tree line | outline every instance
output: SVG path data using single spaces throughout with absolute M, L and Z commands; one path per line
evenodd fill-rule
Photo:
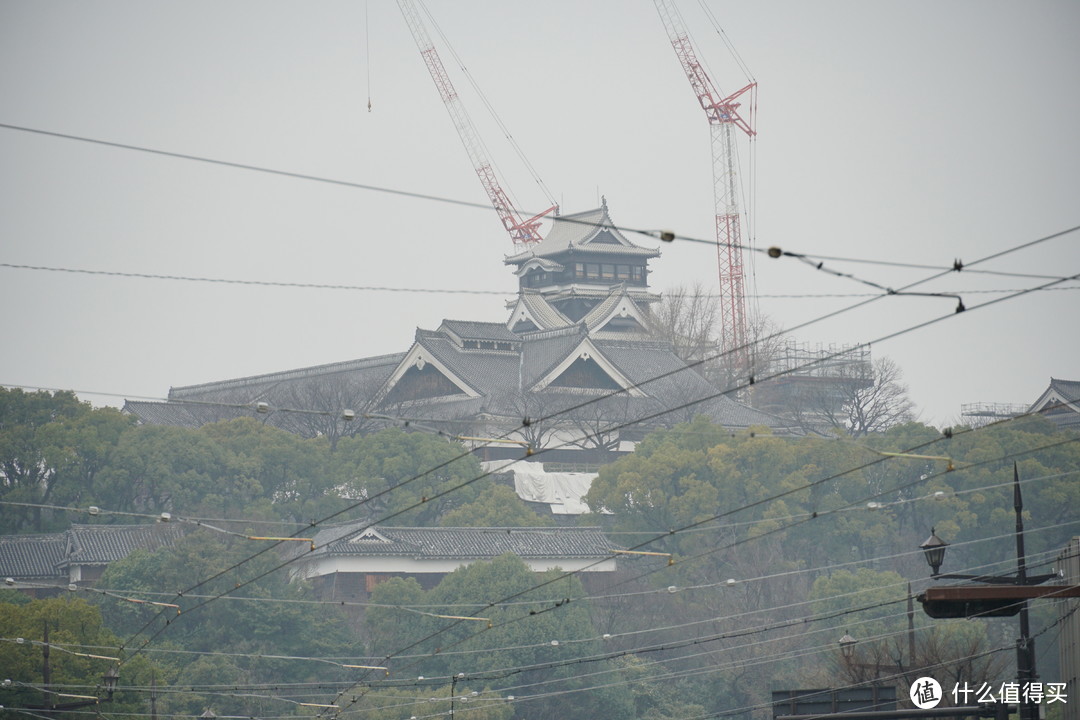
M 1037 417 L 968 432 L 907 423 L 862 438 L 776 437 L 763 430 L 734 433 L 700 418 L 647 436 L 634 452 L 602 468 L 585 500 L 595 512 L 580 522 L 605 528 L 614 544 L 668 555 L 621 557 L 621 570 L 602 587 L 556 573 L 537 576 L 514 556 L 462 567 L 429 589 L 402 577 L 376 585 L 361 615 L 320 601 L 306 584 L 275 570 L 283 558 L 235 535 L 202 530 L 189 533 L 173 547 L 133 554 L 108 568 L 97 589 L 34 602 L 8 592 L 0 600 L 0 637 L 40 639 L 42 623 L 71 647 L 126 647 L 116 711 L 146 712 L 149 686 L 161 688 L 156 707 L 162 714 L 317 715 L 305 702 L 324 703 L 333 698 L 368 717 L 392 720 L 455 711 L 477 720 L 540 717 L 678 718 L 743 709 L 735 715 L 766 718 L 770 691 L 906 676 L 915 668 L 936 667 L 961 681 L 1007 677 L 1003 637 L 1014 620 L 932 622 L 916 609 L 908 635 L 908 582 L 924 587 L 929 571 L 917 549 L 932 528 L 952 545 L 944 572 L 1008 571 L 1013 562 L 1011 478 L 1015 461 L 1023 484 L 1031 572 L 1047 572 L 1056 551 L 1075 533 L 1080 496 L 1080 446 Z M 59 531 L 72 522 L 133 522 L 131 515 L 88 515 L 84 508 L 233 520 L 232 529 L 324 518 L 378 520 L 392 515 L 397 525 L 502 526 L 552 524 L 482 473 L 475 458 L 444 438 L 392 429 L 338 441 L 337 448 L 243 419 L 192 429 L 137 426 L 115 409 L 92 409 L 70 395 L 0 390 L 0 525 L 6 533 Z M 54 682 L 91 686 L 102 662 L 63 653 L 54 656 Z M 39 680 L 41 645 L 6 643 L 0 652 L 14 677 Z M 198 586 L 177 613 L 126 598 L 160 598 Z M 854 659 L 842 659 L 836 642 L 845 632 L 859 639 Z M 1053 607 L 1036 605 L 1035 628 L 1053 623 Z M 22 702 L 40 705 L 40 692 L 20 686 Z M 1054 678 L 1052 652 L 1040 660 L 1043 677 Z M 386 664 L 391 674 L 345 667 Z M 227 592 L 238 598 L 204 601 Z

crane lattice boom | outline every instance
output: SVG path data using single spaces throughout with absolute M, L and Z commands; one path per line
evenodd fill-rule
M 555 205 L 541 213 L 523 220 L 499 181 L 493 166 L 488 159 L 476 130 L 451 80 L 412 0 L 398 0 L 398 4 L 430 74 L 448 111 L 487 196 L 516 247 L 539 242 L 543 239 L 539 232 L 541 218 L 558 209 Z
M 739 370 L 748 369 L 747 320 L 740 218 L 736 177 L 737 158 L 734 134 L 735 127 L 752 137 L 757 133 L 752 126 L 752 117 L 745 119 L 738 112 L 741 96 L 756 89 L 756 83 L 750 83 L 727 97 L 719 93 L 698 59 L 688 33 L 672 0 L 654 0 L 671 43 L 694 93 L 710 124 L 714 191 L 715 224 L 721 296 L 721 347 Z

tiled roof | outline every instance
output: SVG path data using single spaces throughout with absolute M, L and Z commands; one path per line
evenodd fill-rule
M 124 526 L 94 525 L 73 525 L 65 534 L 67 538 L 66 556 L 63 565 L 105 565 L 125 557 L 137 548 L 152 551 L 164 546 L 170 547 L 182 536 L 182 528 L 174 524 L 156 523 L 152 524 Z
M 521 364 L 521 385 L 525 388 L 531 388 L 569 355 L 587 337 L 585 325 L 574 325 L 563 330 L 547 332 L 539 332 L 526 335 L 527 341 L 523 346 Z
M 183 527 L 172 524 L 145 524 L 141 525 L 73 525 L 66 531 L 52 534 L 0 536 L 0 576 L 24 580 L 48 580 L 67 582 L 69 566 L 102 566 L 123 558 L 136 549 L 155 550 L 164 546 L 172 546 L 182 535 Z
M 489 559 L 511 552 L 523 558 L 570 558 L 581 559 L 610 557 L 617 547 L 609 542 L 599 528 L 554 527 L 542 528 L 517 528 L 495 527 L 459 528 L 368 527 L 361 522 L 325 528 L 314 536 L 316 548 L 314 553 L 305 553 L 306 558 L 320 555 L 402 556 L 417 559 Z
M 511 317 L 514 322 L 519 314 L 519 308 L 523 309 L 528 317 L 542 330 L 560 328 L 572 324 L 571 320 L 547 301 L 545 297 L 537 292 L 525 291 L 519 294 L 518 307 L 515 307 Z
M 619 312 L 623 312 L 635 320 L 644 328 L 647 323 L 647 318 L 641 313 L 636 304 L 629 295 L 625 283 L 613 286 L 608 296 L 594 307 L 582 318 L 582 322 L 586 324 L 590 332 L 600 330 Z
M 122 409 L 123 413 L 135 416 L 141 424 L 178 427 L 197 428 L 207 424 L 242 417 L 250 417 L 256 414 L 253 409 L 221 404 L 197 404 L 186 402 L 156 402 L 127 400 Z
M 547 258 L 541 258 L 535 257 L 523 263 L 514 273 L 520 276 L 529 270 L 535 268 L 549 272 L 561 272 L 565 270 L 565 266 Z
M 619 303 L 623 300 L 624 292 L 621 292 L 622 286 L 613 286 L 613 290 L 606 298 L 591 309 L 582 319 L 590 331 L 594 329 L 603 322 Z
M 742 428 L 761 425 L 778 429 L 788 429 L 792 423 L 736 402 L 724 395 L 676 356 L 668 343 L 642 341 L 594 339 L 594 344 L 627 377 L 649 396 L 658 400 L 664 408 L 690 415 L 704 415 L 725 426 Z
M 644 257 L 658 257 L 660 251 L 636 245 L 627 239 L 612 223 L 605 203 L 602 208 L 554 218 L 552 227 L 543 241 L 523 252 L 506 258 L 504 262 L 508 264 L 519 264 L 535 257 L 548 257 L 560 254 L 570 249 L 608 254 L 634 255 Z
M 489 340 L 504 342 L 517 342 L 521 339 L 514 333 L 507 329 L 504 323 L 451 320 L 443 320 L 440 330 L 444 329 L 462 339 Z
M 621 398 L 620 419 L 625 422 L 637 417 L 650 418 L 652 423 L 679 422 L 702 414 L 725 426 L 737 428 L 764 426 L 783 431 L 791 429 L 791 423 L 780 418 L 745 406 L 725 396 L 676 356 L 670 344 L 662 341 L 590 336 L 584 323 L 551 330 L 518 334 L 520 352 L 468 350 L 462 348 L 442 331 L 417 331 L 417 342 L 426 352 L 477 393 L 477 398 L 425 403 L 424 416 L 433 419 L 465 418 L 480 412 L 505 417 L 515 417 L 523 412 L 522 388 L 527 393 L 573 352 L 588 338 L 594 351 L 610 362 L 626 380 L 641 391 L 645 397 Z M 552 386 L 540 391 L 536 399 L 545 415 L 553 416 L 582 404 L 581 392 Z
M 24 580 L 36 580 L 53 579 L 59 576 L 58 567 L 64 558 L 66 539 L 63 533 L 46 535 L 14 535 L 0 536 L 0 576 Z
M 1080 401 L 1080 381 L 1073 381 L 1051 378 L 1050 387 L 1054 390 L 1064 399 L 1069 402 L 1076 402 Z
M 318 384 L 343 398 L 354 396 L 358 406 L 351 408 L 357 411 L 383 383 L 403 357 L 404 352 L 262 375 L 171 389 L 168 402 L 127 401 L 122 411 L 136 417 L 142 424 L 195 428 L 211 423 L 242 417 L 259 417 L 269 425 L 296 432 L 297 416 L 286 413 L 256 414 L 253 404 L 263 400 L 273 406 L 304 410 L 310 409 L 325 410 L 324 406 L 317 408 L 296 407 L 306 398 L 327 394 L 311 392 L 311 384 Z
M 351 360 L 259 375 L 170 388 L 169 399 L 194 399 L 209 398 L 220 401 L 227 398 L 235 402 L 248 402 L 259 399 L 269 390 L 283 384 L 333 375 L 376 374 L 384 371 L 387 376 L 402 358 L 402 353 L 385 355 Z
M 518 374 L 518 359 L 516 353 L 501 351 L 464 350 L 443 334 L 433 334 L 418 338 L 417 342 L 434 358 L 451 370 L 455 375 L 479 393 L 486 394 L 497 388 L 516 387 Z
M 1028 411 L 1037 411 L 1062 429 L 1080 429 L 1080 381 L 1071 381 L 1051 378 L 1050 385 L 1030 407 Z

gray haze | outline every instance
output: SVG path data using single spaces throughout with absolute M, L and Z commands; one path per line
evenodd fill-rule
M 1 384 L 74 389 L 98 404 L 166 394 L 168 387 L 405 350 L 416 326 L 436 327 L 442 318 L 501 320 L 516 283 L 501 259 L 512 247 L 491 211 L 191 162 L 0 128 L 0 263 L 279 282 L 499 291 L 488 295 L 371 292 L 207 284 L 0 268 Z M 1080 224 L 1080 135 L 1076 130 L 1080 109 L 1080 5 L 1074 2 L 821 2 L 709 3 L 760 84 L 755 241 L 818 257 L 840 256 L 948 267 L 957 257 L 967 262 Z M 62 4 L 3 0 L 0 5 L 0 122 L 484 204 L 484 196 L 394 2 L 95 2 Z M 595 207 L 604 195 L 618 224 L 712 238 L 712 199 L 708 130 L 650 1 L 429 3 L 431 12 L 567 213 Z M 965 314 L 873 346 L 900 363 L 925 422 L 954 421 L 964 401 L 1032 402 L 1053 376 L 1080 379 L 1076 282 L 1070 289 L 1038 293 Z M 781 298 L 869 292 L 869 287 L 792 261 L 759 259 L 753 265 L 759 309 L 787 328 L 855 303 L 855 297 Z M 798 332 L 800 340 L 842 344 L 871 340 L 952 312 L 953 299 L 891 297 Z M 486 116 L 448 51 L 442 56 L 522 208 L 546 208 L 545 199 Z M 987 263 L 983 269 L 1059 276 L 1080 273 L 1080 232 Z M 653 288 L 697 281 L 716 287 L 715 252 L 704 244 L 674 243 L 654 265 Z M 698 7 L 683 2 L 683 13 L 720 86 L 729 92 L 745 83 Z M 969 309 L 1002 295 L 977 291 L 1034 286 L 1042 279 L 973 275 L 948 276 L 920 290 L 961 293 Z M 896 288 L 924 277 L 931 271 L 827 261 L 826 266 Z

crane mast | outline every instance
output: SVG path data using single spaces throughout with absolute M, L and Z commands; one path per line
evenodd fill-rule
M 488 198 L 517 249 L 543 240 L 539 230 L 541 219 L 558 208 L 554 205 L 537 215 L 524 219 L 515 207 L 499 181 L 493 166 L 487 157 L 482 143 L 474 125 L 453 84 L 429 35 L 413 0 L 398 0 L 398 4 L 428 70 L 444 103 Z
M 752 114 L 745 120 L 738 112 L 741 97 L 756 90 L 756 83 L 752 82 L 725 98 L 715 87 L 699 60 L 673 0 L 653 0 L 680 63 L 695 95 L 710 124 L 714 194 L 715 226 L 720 287 L 721 327 L 721 347 L 737 372 L 749 370 L 747 319 L 740 216 L 738 205 L 735 135 L 736 128 L 751 137 L 757 134 L 752 125 Z

